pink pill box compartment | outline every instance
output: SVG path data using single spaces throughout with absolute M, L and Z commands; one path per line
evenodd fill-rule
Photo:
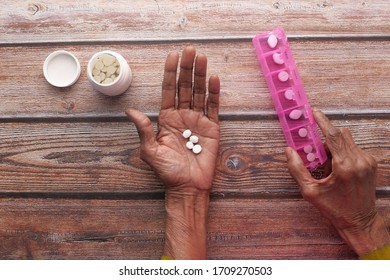
M 306 167 L 312 170 L 326 161 L 327 157 L 312 112 L 311 108 L 300 77 L 290 48 L 283 28 L 279 27 L 274 30 L 256 35 L 253 39 L 253 44 L 255 48 L 257 57 L 263 72 L 266 81 L 286 139 L 287 145 L 296 150 L 301 157 Z

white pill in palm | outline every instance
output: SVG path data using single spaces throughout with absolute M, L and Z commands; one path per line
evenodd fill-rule
M 306 157 L 309 162 L 313 162 L 316 158 L 315 154 L 314 153 L 310 153 L 306 155 L 308 156 Z
M 289 74 L 285 71 L 281 71 L 280 73 L 279 71 L 278 78 L 281 82 L 286 82 L 289 78 Z
M 194 144 L 193 150 L 192 148 L 193 153 L 198 154 L 202 151 L 202 147 L 198 144 L 196 144 L 195 146 Z
M 274 53 L 272 57 L 274 62 L 279 65 L 280 65 L 284 64 L 284 60 L 281 58 L 281 54 L 279 53 Z
M 189 138 L 190 137 L 192 133 L 191 130 L 188 129 L 184 131 L 182 135 L 183 135 L 184 138 Z
M 306 154 L 308 154 L 312 152 L 313 150 L 313 149 L 312 145 L 306 145 L 303 149 Z
M 284 95 L 287 100 L 293 100 L 294 93 L 293 90 L 289 89 L 285 91 Z
M 192 148 L 193 150 L 194 144 L 190 141 L 189 141 L 186 143 L 186 147 L 191 150 Z
M 289 118 L 293 120 L 298 120 L 302 115 L 302 111 L 297 109 L 293 110 L 292 110 L 289 115 Z
M 199 142 L 199 137 L 198 137 L 194 135 L 190 136 L 190 139 L 189 140 L 193 143 L 195 144 Z
M 300 128 L 298 132 L 298 135 L 303 138 L 307 136 L 308 134 L 308 132 L 306 128 Z
M 269 47 L 273 49 L 274 48 L 275 48 L 278 42 L 278 40 L 276 36 L 272 34 L 268 37 L 268 38 L 267 42 Z

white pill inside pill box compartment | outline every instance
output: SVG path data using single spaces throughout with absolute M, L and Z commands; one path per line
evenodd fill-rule
M 268 46 L 273 49 L 277 46 L 278 41 L 277 37 L 273 34 L 272 34 L 268 37 L 267 42 Z
M 183 137 L 187 139 L 188 138 L 192 135 L 192 134 L 191 130 L 188 129 L 186 130 L 182 133 Z
M 202 151 L 202 147 L 198 144 L 194 145 L 194 146 L 192 150 L 194 154 L 198 154 Z
M 279 53 L 274 53 L 272 56 L 273 60 L 275 64 L 282 65 L 284 64 L 284 60 L 281 58 L 281 54 Z
M 285 91 L 284 95 L 287 100 L 293 100 L 294 96 L 294 94 L 293 90 L 289 89 Z
M 298 131 L 298 135 L 302 138 L 303 138 L 307 137 L 308 133 L 308 130 L 305 128 L 300 128 Z
M 313 162 L 316 158 L 316 155 L 313 153 L 308 153 L 306 157 L 309 162 Z
M 306 154 L 308 154 L 312 152 L 313 150 L 313 149 L 312 145 L 305 145 L 303 149 Z
M 296 109 L 292 110 L 289 114 L 289 118 L 293 120 L 297 120 L 300 119 L 303 114 L 301 110 Z
M 286 71 L 282 71 L 278 73 L 278 77 L 279 81 L 284 82 L 285 82 L 289 79 L 289 75 Z

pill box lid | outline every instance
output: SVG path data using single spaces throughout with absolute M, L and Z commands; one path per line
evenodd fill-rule
M 44 63 L 43 67 L 43 71 L 45 79 L 52 85 L 58 87 L 67 87 L 72 85 L 79 79 L 81 70 L 80 64 L 77 58 L 71 53 L 67 51 L 63 50 L 59 50 L 53 52 L 49 54 Z

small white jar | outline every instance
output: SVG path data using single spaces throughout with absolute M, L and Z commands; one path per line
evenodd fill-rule
M 129 87 L 132 81 L 132 72 L 127 62 L 122 55 L 116 52 L 110 50 L 106 50 L 97 53 L 92 56 L 88 63 L 87 70 L 87 77 L 93 88 L 106 95 L 111 96 L 116 96 L 121 94 L 125 92 Z M 99 57 L 104 55 L 110 55 L 116 58 L 119 64 L 120 68 L 118 76 L 112 83 L 104 84 L 98 82 L 94 79 L 93 74 L 93 70 L 97 62 Z

